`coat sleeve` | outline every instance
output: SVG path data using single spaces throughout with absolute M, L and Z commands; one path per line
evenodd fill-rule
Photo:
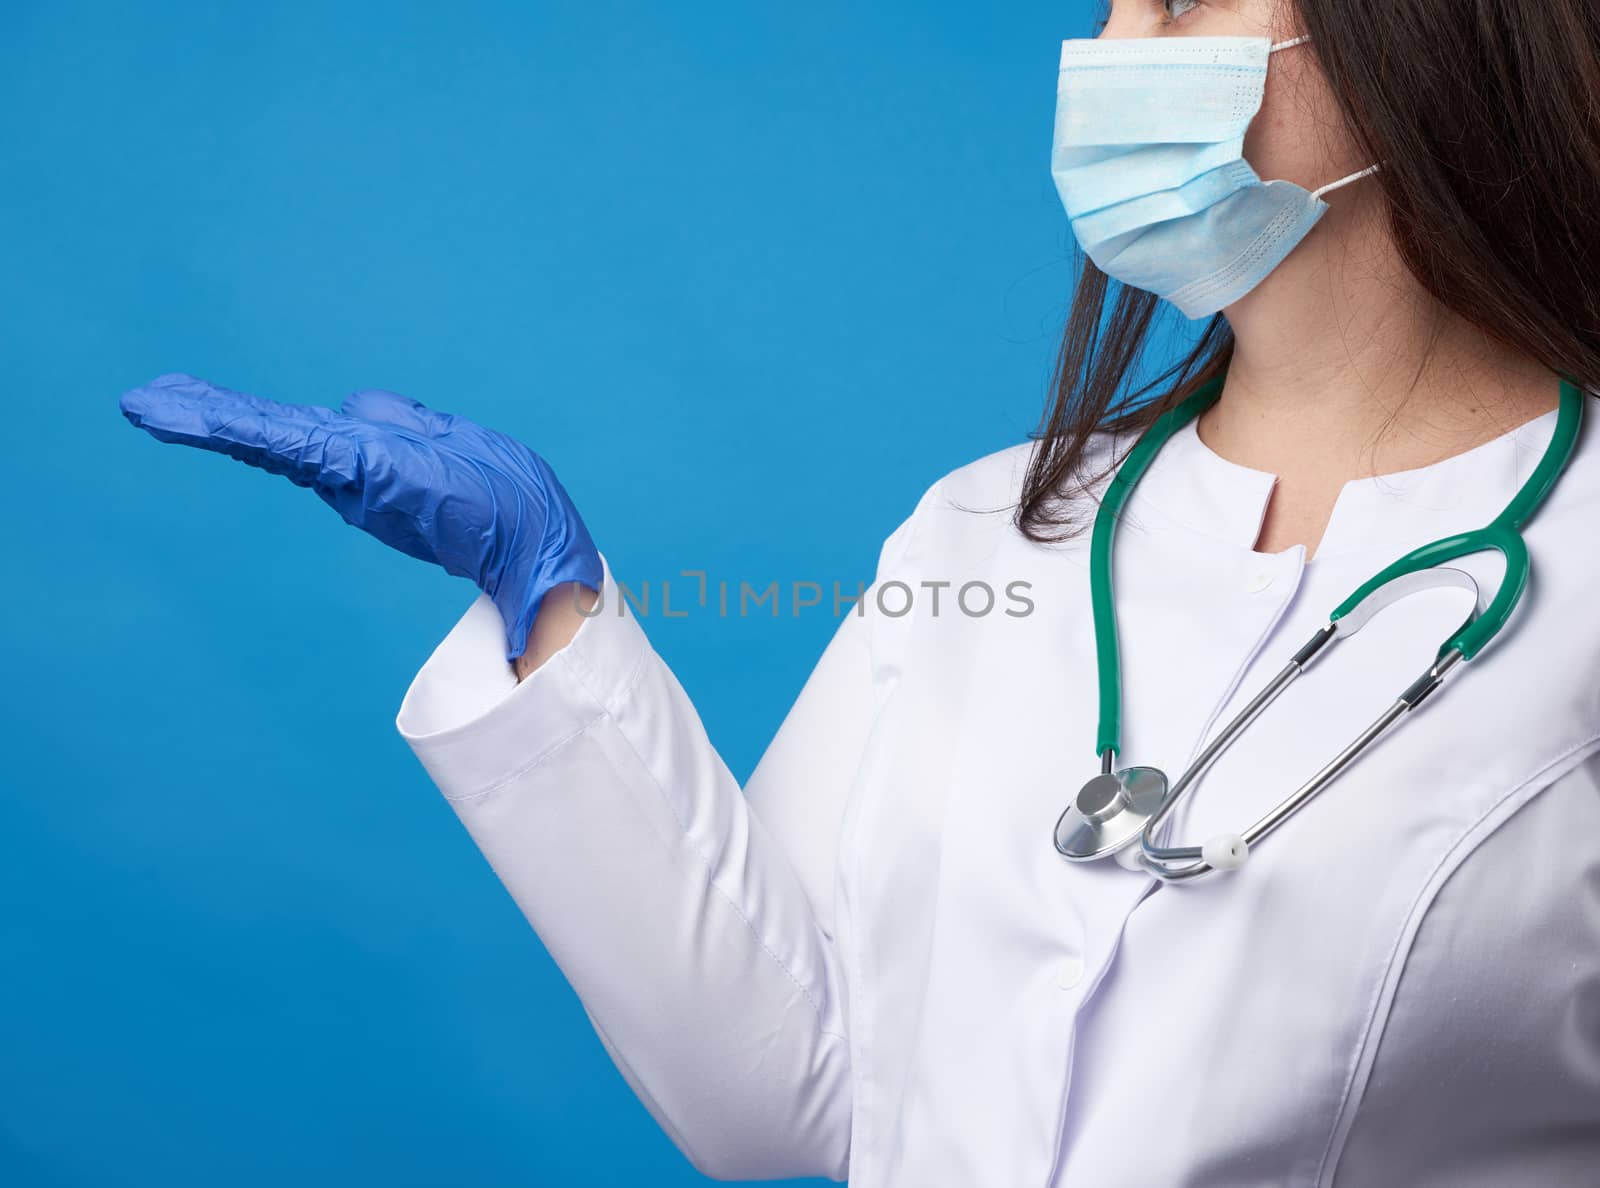
M 504 659 L 502 622 L 490 599 L 479 596 L 421 669 L 405 695 L 396 724 L 578 994 L 603 1046 L 656 1121 L 700 1172 L 719 1179 L 846 1177 L 850 1150 L 851 1085 L 845 1011 L 845 974 L 831 938 L 831 893 L 838 825 L 874 703 L 868 643 L 872 617 L 847 613 L 752 779 L 750 801 L 713 748 L 684 690 L 649 644 L 606 568 L 601 613 L 583 622 L 573 640 L 519 685 Z

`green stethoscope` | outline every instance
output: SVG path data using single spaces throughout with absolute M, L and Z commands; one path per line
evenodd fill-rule
M 1157 768 L 1140 766 L 1113 770 L 1119 747 L 1121 709 L 1118 642 L 1111 575 L 1112 538 L 1124 503 L 1167 439 L 1219 399 L 1225 376 L 1218 376 L 1156 420 L 1128 455 L 1108 487 L 1096 517 L 1091 544 L 1091 592 L 1098 665 L 1100 712 L 1096 750 L 1103 764 L 1057 821 L 1054 837 L 1057 850 L 1069 860 L 1088 861 L 1115 854 L 1121 863 L 1172 883 L 1243 864 L 1251 848 L 1305 805 L 1402 717 L 1435 691 L 1458 664 L 1473 659 L 1507 622 L 1522 595 L 1529 576 L 1529 556 L 1520 531 L 1547 496 L 1573 453 L 1583 416 L 1583 395 L 1573 382 L 1562 379 L 1557 426 L 1540 463 L 1503 511 L 1487 526 L 1434 541 L 1404 555 L 1363 584 L 1331 613 L 1329 620 L 1247 706 L 1211 741 L 1170 789 L 1167 776 Z M 1446 585 L 1467 588 L 1474 596 L 1473 612 L 1439 650 L 1434 662 L 1387 710 L 1329 763 L 1242 834 L 1221 834 L 1198 846 L 1157 846 L 1153 835 L 1185 792 L 1242 731 L 1334 641 L 1354 634 L 1384 608 L 1416 591 Z M 1505 571 L 1494 597 L 1485 608 L 1473 577 L 1441 563 L 1493 548 L 1505 557 Z

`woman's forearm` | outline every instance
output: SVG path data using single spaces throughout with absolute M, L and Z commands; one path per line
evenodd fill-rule
M 570 643 L 589 612 L 593 609 L 598 597 L 594 591 L 575 581 L 552 587 L 542 603 L 529 636 L 526 651 L 514 661 L 515 674 L 519 683 L 539 667 L 552 655 Z

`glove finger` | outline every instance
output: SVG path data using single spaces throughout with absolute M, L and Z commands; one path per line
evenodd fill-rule
M 130 420 L 160 440 L 188 444 L 227 455 L 311 489 L 347 522 L 410 556 L 470 575 L 470 566 L 439 550 L 435 526 L 441 504 L 453 506 L 449 451 L 443 451 L 427 437 L 394 432 L 395 426 L 347 416 L 326 408 L 283 404 L 222 389 L 188 377 L 164 377 L 124 396 L 123 410 Z
M 203 384 L 198 389 L 183 385 L 148 386 L 125 393 L 121 403 L 125 417 L 158 440 L 189 445 L 221 453 L 271 473 L 283 475 L 300 486 L 358 487 L 363 470 L 359 445 L 352 433 L 359 425 L 328 410 L 276 404 Z
M 342 427 L 353 427 L 352 422 L 332 423 L 265 414 L 250 410 L 212 410 L 204 414 L 209 447 L 270 473 L 283 475 L 298 485 L 330 490 L 359 491 L 363 485 L 365 468 L 361 441 Z
M 340 409 L 346 416 L 358 417 L 410 430 L 430 438 L 440 436 L 450 431 L 459 419 L 449 414 L 431 409 L 415 399 L 381 389 L 367 389 L 352 394 L 343 401 Z
M 476 458 L 497 457 L 520 469 L 526 469 L 533 460 L 527 447 L 501 433 L 484 427 L 465 417 L 430 408 L 415 399 L 380 389 L 371 389 L 355 392 L 342 403 L 341 410 L 345 415 L 407 430 L 442 446 Z
M 197 404 L 206 400 L 224 400 L 267 414 L 292 416 L 307 420 L 330 420 L 341 415 L 333 409 L 321 406 L 284 403 L 218 386 L 196 377 L 181 373 L 173 373 L 158 377 L 124 395 L 122 408 L 132 421 L 131 409 L 140 409 L 173 400 Z

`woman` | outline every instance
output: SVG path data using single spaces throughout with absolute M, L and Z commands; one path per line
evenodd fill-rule
M 1059 393 L 1038 441 L 978 460 L 938 481 L 882 547 L 877 587 L 916 593 L 847 614 L 747 787 L 739 788 L 703 734 L 692 705 L 631 618 L 576 512 L 543 462 L 514 441 L 384 392 L 358 393 L 341 410 L 279 405 L 171 376 L 124 396 L 126 415 L 158 437 L 223 451 L 312 487 L 356 526 L 477 582 L 483 591 L 408 690 L 397 723 L 572 983 L 616 1065 L 686 1156 L 720 1179 L 820 1174 L 866 1187 L 947 1185 L 1565 1185 L 1594 1182 L 1600 1158 L 1600 624 L 1594 612 L 1600 440 L 1583 432 L 1558 483 L 1523 531 L 1535 568 L 1527 596 L 1499 640 L 1250 854 L 1243 871 L 1166 883 L 1138 860 L 1070 862 L 1046 839 L 1101 762 L 1182 768 L 1364 581 L 1407 551 L 1498 517 L 1562 427 L 1558 391 L 1600 385 L 1600 18 L 1588 0 L 1115 0 L 1099 40 L 1064 48 L 1054 167 L 1086 264 L 1060 356 Z M 1464 611 L 1462 590 L 1415 593 L 1377 616 L 1222 754 L 1152 840 L 1208 838 L 1254 822 L 1332 757 L 1427 666 Z M 1156 417 L 1202 391 L 1217 399 L 1167 438 L 1122 508 L 1114 555 L 1123 722 L 1099 733 L 1089 526 L 1112 471 Z M 1160 300 L 1210 320 L 1193 353 L 1141 391 L 1129 383 Z M 925 596 L 945 583 L 1024 584 L 1033 613 L 969 615 Z M 1492 593 L 1504 564 L 1480 552 L 1450 562 Z

